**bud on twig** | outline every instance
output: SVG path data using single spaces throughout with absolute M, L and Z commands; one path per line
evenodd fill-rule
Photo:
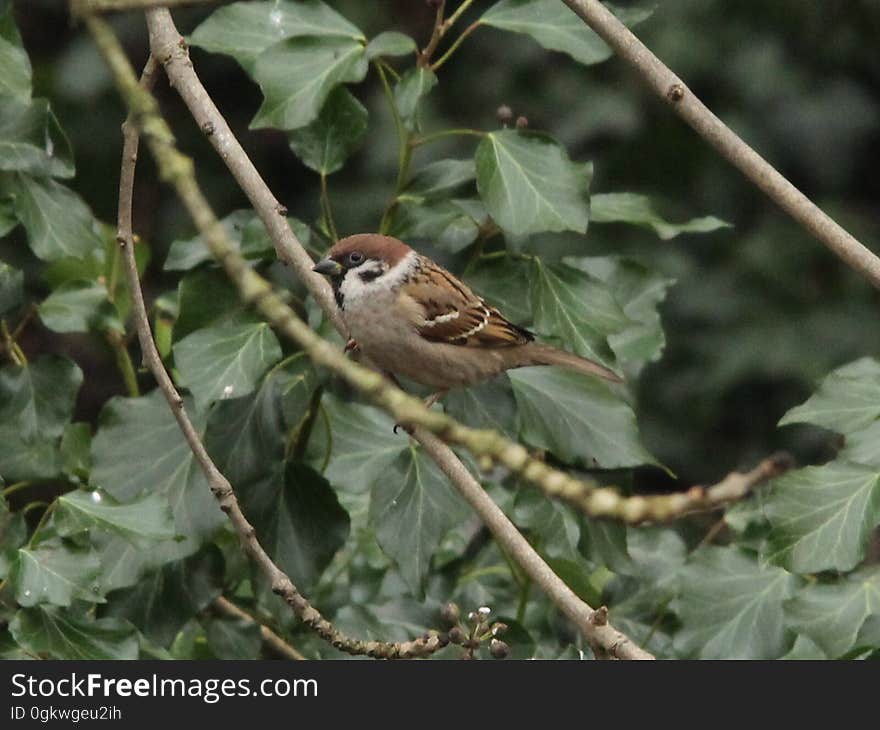
M 516 124 L 515 125 L 517 129 L 526 129 L 529 123 L 527 117 L 523 116 L 519 116 L 516 120 Z
M 508 124 L 512 121 L 513 117 L 513 111 L 507 104 L 503 104 L 497 108 L 496 115 L 499 122 L 506 126 Z

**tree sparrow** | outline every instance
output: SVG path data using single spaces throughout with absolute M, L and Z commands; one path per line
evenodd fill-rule
M 438 390 L 431 402 L 451 387 L 473 384 L 512 368 L 541 365 L 554 365 L 597 376 L 613 382 L 621 382 L 621 378 L 611 370 L 593 361 L 535 341 L 532 333 L 512 323 L 457 278 L 434 262 L 395 238 L 376 234 L 358 234 L 339 240 L 312 270 L 329 277 L 339 307 L 351 337 L 368 358 L 388 373 L 401 375 Z

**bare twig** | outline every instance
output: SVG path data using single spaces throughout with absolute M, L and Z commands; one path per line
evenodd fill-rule
M 680 79 L 666 66 L 598 0 L 561 0 L 570 8 L 625 60 L 636 69 L 644 82 L 665 101 L 700 135 L 791 217 L 850 266 L 865 276 L 874 287 L 880 288 L 880 259 L 820 209 L 707 108 Z
M 212 129 L 209 139 L 225 161 L 264 222 L 277 220 L 274 197 L 248 158 L 201 84 L 185 52 L 185 48 L 168 11 L 157 10 L 147 13 L 153 53 L 163 61 L 169 78 L 202 129 Z M 589 638 L 597 632 L 588 619 L 593 610 L 578 598 L 546 564 L 480 487 L 461 462 L 446 444 L 421 428 L 416 428 L 412 436 L 422 444 L 459 491 L 491 529 L 496 539 L 509 547 L 515 558 L 553 601 L 570 617 Z M 345 331 L 331 296 L 324 297 L 324 280 L 311 272 L 311 259 L 302 251 L 309 265 L 296 267 L 307 288 L 317 294 L 316 299 L 345 337 Z M 610 627 L 603 631 L 601 639 L 619 658 L 651 658 L 648 654 Z M 359 382 L 358 387 L 366 391 L 389 388 L 387 382 L 368 372 L 372 380 Z M 328 345 L 304 328 L 314 347 L 324 351 Z M 437 413 L 426 411 L 419 400 L 409 398 L 391 387 L 423 414 Z M 517 444 L 515 457 L 528 458 L 527 451 Z M 293 254 L 289 247 L 279 247 L 279 255 L 285 257 Z M 331 360 L 339 365 L 338 353 L 333 353 Z M 284 219 L 275 229 L 288 227 Z M 352 363 L 342 359 L 342 367 Z M 291 246 L 299 247 L 294 238 Z
M 123 128 L 124 141 L 120 179 L 117 240 L 125 255 L 126 271 L 132 299 L 132 307 L 144 360 L 156 379 L 189 446 L 206 476 L 212 492 L 232 523 L 245 549 L 267 579 L 273 591 L 289 604 L 298 618 L 335 647 L 346 652 L 384 658 L 424 657 L 442 647 L 442 643 L 438 636 L 430 636 L 403 643 L 358 640 L 347 636 L 338 630 L 313 607 L 298 591 L 288 576 L 276 566 L 258 541 L 255 530 L 243 514 L 231 485 L 214 464 L 187 414 L 184 402 L 167 373 L 154 343 L 137 271 L 132 230 L 132 196 L 139 137 L 139 123 L 150 127 L 149 140 L 155 135 L 173 150 L 173 141 L 148 90 L 155 80 L 157 65 L 151 55 L 144 70 L 142 86 L 138 85 L 131 68 L 112 31 L 103 21 L 94 16 L 85 16 L 85 21 L 123 89 L 141 89 L 146 95 L 140 99 L 141 105 L 133 104 L 131 113 Z
M 213 608 L 227 616 L 258 625 L 263 643 L 278 655 L 290 660 L 303 660 L 307 658 L 271 629 L 232 602 L 221 595 L 216 598 L 212 604 Z
M 92 13 L 118 12 L 136 10 L 143 10 L 156 7 L 178 7 L 217 4 L 222 0 L 71 0 L 72 15 L 81 16 Z

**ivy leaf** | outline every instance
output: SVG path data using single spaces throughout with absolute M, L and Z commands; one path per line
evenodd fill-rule
M 475 179 L 476 173 L 474 160 L 442 159 L 424 166 L 415 173 L 404 190 L 398 197 L 398 201 L 410 201 L 418 203 L 445 197 Z
M 862 358 L 833 371 L 827 376 L 815 394 L 804 403 L 788 411 L 779 422 L 780 426 L 795 423 L 809 423 L 848 435 L 871 425 L 880 415 L 880 363 L 871 358 Z
M 219 659 L 255 659 L 259 658 L 262 645 L 260 626 L 254 622 L 243 619 L 213 619 L 208 622 L 206 630 L 208 645 L 213 655 Z
M 366 135 L 368 116 L 366 108 L 343 86 L 339 86 L 330 93 L 317 118 L 307 126 L 290 132 L 287 138 L 291 148 L 307 167 L 322 175 L 328 175 L 341 169 L 349 156 L 361 146 Z
M 389 234 L 402 239 L 411 241 L 421 239 L 428 241 L 439 248 L 455 253 L 462 250 L 475 241 L 480 233 L 478 223 L 458 205 L 458 201 L 448 201 L 444 200 L 422 204 L 413 204 L 400 197 L 401 202 L 395 207 Z
M 10 266 L 4 262 L 0 261 L 0 315 L 17 308 L 24 301 L 24 279 L 23 272 Z
M 360 493 L 370 489 L 378 482 L 385 479 L 404 451 L 408 449 L 407 440 L 393 433 L 393 420 L 377 408 L 355 403 L 347 403 L 331 395 L 326 395 L 322 401 L 332 428 L 332 455 L 324 475 L 335 487 L 354 493 Z
M 588 190 L 591 174 L 589 165 L 572 162 L 563 147 L 547 136 L 512 130 L 503 130 L 487 134 L 477 147 L 475 156 L 478 190 L 491 216 L 504 230 L 516 235 L 524 235 L 546 231 L 586 231 L 589 218 Z
M 285 407 L 295 410 L 294 401 L 301 399 L 303 406 L 296 415 L 296 420 L 287 424 L 292 429 L 305 413 L 305 407 L 317 383 L 316 374 L 306 358 L 300 358 L 287 366 L 270 371 L 262 381 L 257 391 L 249 396 L 221 401 L 211 411 L 206 438 L 206 446 L 220 469 L 233 484 L 242 484 L 256 481 L 271 473 L 284 457 L 286 431 Z
M 225 520 L 210 490 L 208 484 L 161 393 L 157 390 L 146 396 L 138 398 L 115 397 L 104 406 L 99 418 L 99 428 L 92 442 L 92 460 L 91 485 L 101 488 L 122 503 L 129 503 L 148 494 L 158 495 L 170 503 L 175 523 L 175 534 L 185 536 L 181 542 L 166 541 L 156 546 L 148 557 L 153 564 L 179 559 L 195 552 L 217 529 Z M 188 401 L 185 405 L 197 432 L 203 434 L 205 426 L 203 414 L 192 410 L 192 403 Z
M 584 562 L 577 548 L 581 533 L 577 518 L 568 506 L 546 498 L 540 491 L 528 486 L 518 488 L 514 503 L 512 519 L 519 527 L 528 529 L 537 539 L 535 543 L 542 554 L 550 558 L 559 558 L 570 561 Z
M 847 435 L 844 449 L 839 452 L 838 459 L 880 468 L 880 421 L 874 421 L 871 425 Z
M 46 178 L 36 178 L 25 175 L 13 174 L 3 178 L 2 192 L 11 195 L 16 216 L 27 231 L 30 248 L 38 258 L 47 261 L 54 261 L 65 257 L 84 258 L 103 247 L 103 243 L 93 227 L 94 219 L 88 207 L 78 195 L 56 181 Z
M 387 31 L 379 34 L 368 43 L 366 51 L 369 60 L 379 57 L 386 56 L 403 56 L 408 55 L 417 51 L 417 47 L 415 41 L 410 37 L 402 33 L 394 31 Z
M 56 529 L 61 536 L 69 536 L 99 528 L 119 535 L 136 546 L 146 550 L 156 542 L 172 539 L 176 536 L 173 517 L 167 500 L 155 494 L 148 494 L 124 505 L 97 490 L 89 492 L 80 490 L 58 497 L 58 505 L 54 517 Z
M 564 52 L 575 60 L 585 65 L 596 64 L 609 58 L 612 54 L 611 49 L 572 10 L 555 0 L 502 0 L 490 8 L 480 19 L 478 23 L 507 31 L 527 34 L 546 49 Z M 624 24 L 632 26 L 650 16 L 651 10 L 636 8 L 613 8 L 614 12 Z
M 12 4 L 10 2 L 0 14 L 0 97 L 15 98 L 26 102 L 31 96 L 31 66 L 16 25 Z
M 406 72 L 394 88 L 394 100 L 401 118 L 406 128 L 411 131 L 416 131 L 420 127 L 419 116 L 419 110 L 422 99 L 438 84 L 437 76 L 428 68 L 419 66 Z
M 46 603 L 68 607 L 74 599 L 81 599 L 92 603 L 103 602 L 99 587 L 96 582 L 100 567 L 97 555 L 92 549 L 76 549 L 57 540 L 41 543 L 37 548 L 22 548 L 18 550 L 17 561 L 13 568 L 13 582 L 17 604 L 26 607 Z
M 65 425 L 60 445 L 60 451 L 61 465 L 63 473 L 76 478 L 87 478 L 91 465 L 90 453 L 91 443 L 91 426 L 87 423 L 78 422 Z
M 8 97 L 0 107 L 0 170 L 15 171 L 37 175 L 68 178 L 74 175 L 73 154 L 69 143 L 54 114 L 50 111 L 48 101 L 39 98 L 27 104 Z
M 95 281 L 71 280 L 62 284 L 51 293 L 39 306 L 40 317 L 46 327 L 60 333 L 114 330 L 124 332 L 125 328 L 114 305 L 108 301 L 108 293 L 105 285 Z
M 264 371 L 282 357 L 280 344 L 268 324 L 260 322 L 256 323 L 218 325 L 195 331 L 173 346 L 173 350 L 180 383 L 193 393 L 198 408 L 203 408 L 208 404 L 219 399 L 245 395 L 253 391 Z
M 453 389 L 446 396 L 443 401 L 445 409 L 453 418 L 474 428 L 494 429 L 515 440 L 517 432 L 517 410 L 509 380 L 505 377 L 498 377 L 470 387 Z
M 57 475 L 60 470 L 58 450 L 58 440 L 71 416 L 76 395 L 82 380 L 82 373 L 72 361 L 55 356 L 43 356 L 24 367 L 12 365 L 0 370 L 0 475 L 10 480 L 49 478 Z
M 256 324 L 261 321 L 242 304 L 235 286 L 221 270 L 204 270 L 194 272 L 184 277 L 179 284 L 177 293 L 178 313 L 173 326 L 173 337 L 175 341 L 180 341 L 192 333 L 210 326 L 248 324 Z
M 222 593 L 224 570 L 222 555 L 216 547 L 209 546 L 191 557 L 168 564 L 139 581 L 137 585 L 129 589 L 112 593 L 105 611 L 105 615 L 128 620 L 143 632 L 150 640 L 163 647 L 167 647 L 184 625 Z
M 33 175 L 45 175 L 53 177 L 73 177 L 73 152 L 54 114 L 49 110 L 49 102 L 44 99 L 36 99 L 28 104 L 12 99 L 4 99 L 0 111 L 0 170 L 24 172 Z
M 0 195 L 0 238 L 2 238 L 18 225 L 18 220 L 15 215 L 14 209 L 11 198 Z M 0 261 L 0 271 L 4 264 Z M 0 285 L 0 292 L 2 292 L 2 285 Z M 0 294 L 1 299 L 3 294 Z
M 545 265 L 535 258 L 531 270 L 531 300 L 534 311 L 534 325 L 537 332 L 545 336 L 561 339 L 568 349 L 582 356 L 612 365 L 613 357 L 607 345 L 606 335 L 627 329 L 632 323 L 620 307 L 607 285 L 577 269 L 564 265 Z
M 707 547 L 694 553 L 689 563 L 680 573 L 681 594 L 678 600 L 678 611 L 683 625 L 674 638 L 675 649 L 686 656 L 707 659 L 771 659 L 779 657 L 789 649 L 794 638 L 785 628 L 782 602 L 792 596 L 799 580 L 780 568 L 760 565 L 751 555 L 731 547 L 727 548 Z
M 327 481 L 307 465 L 297 462 L 289 462 L 282 473 L 276 473 L 261 482 L 239 485 L 243 509 L 258 531 L 261 543 L 281 568 L 290 575 L 295 584 L 306 590 L 315 584 L 335 553 L 345 543 L 349 530 L 349 515 L 340 505 L 334 492 Z
M 850 570 L 862 560 L 870 533 L 880 520 L 880 473 L 877 469 L 836 460 L 825 465 L 793 471 L 775 480 L 764 505 L 764 511 L 772 526 L 766 550 L 768 559 L 798 573 L 812 573 L 827 569 Z
M 430 566 L 430 561 L 442 538 L 469 513 L 467 507 L 434 462 L 424 456 L 420 450 L 410 448 L 398 457 L 384 476 L 373 484 L 370 506 L 370 520 L 376 532 L 376 538 L 385 553 L 396 562 L 402 576 L 412 592 L 418 596 L 423 595 L 423 588 Z
M 639 441 L 635 415 L 629 405 L 613 394 L 608 385 L 591 376 L 552 367 L 530 367 L 508 371 L 518 407 L 522 437 L 531 444 L 550 451 L 567 463 L 578 463 L 590 467 L 606 469 L 658 463 Z
M 0 580 L 6 579 L 10 573 L 11 567 L 16 561 L 18 548 L 26 543 L 28 536 L 28 528 L 23 515 L 21 512 L 14 513 L 10 511 L 4 497 L 0 493 Z
M 82 370 L 68 358 L 44 355 L 22 367 L 10 365 L 0 369 L 0 466 L 2 476 L 8 479 L 50 477 L 58 474 L 57 442 L 71 418 L 77 393 L 83 380 Z
M 180 239 L 173 241 L 169 249 L 163 268 L 167 271 L 182 271 L 189 270 L 207 261 L 214 261 L 213 256 L 205 244 L 201 234 L 189 239 Z M 243 209 L 234 211 L 220 221 L 230 242 L 237 250 L 241 251 L 241 242 L 245 226 L 256 217 L 252 210 Z
M 9 624 L 10 631 L 18 644 L 32 654 L 43 655 L 56 659 L 95 660 L 122 659 L 132 660 L 138 657 L 138 641 L 135 629 L 127 622 L 112 617 L 93 620 L 72 611 L 50 606 L 39 606 L 34 608 L 19 610 Z
M 860 637 L 869 619 L 876 621 L 880 614 L 880 571 L 874 567 L 855 572 L 834 584 L 814 584 L 800 589 L 792 599 L 787 602 L 785 607 L 786 617 L 791 628 L 813 640 L 831 658 L 842 657 L 859 646 Z
M 617 358 L 623 362 L 650 362 L 659 359 L 665 345 L 665 337 L 657 307 L 665 300 L 667 290 L 674 284 L 674 280 L 664 276 L 635 261 L 618 257 L 571 257 L 563 259 L 565 264 L 585 272 L 604 282 L 622 308 L 624 315 L 630 320 L 630 324 L 609 334 L 607 340 Z
M 316 118 L 332 90 L 341 83 L 360 82 L 366 75 L 368 64 L 362 42 L 354 39 L 334 37 L 305 37 L 289 39 L 273 46 L 258 57 L 254 65 L 253 77 L 262 89 L 264 101 L 250 125 L 252 129 L 271 127 L 287 130 L 293 130 L 307 125 Z
M 263 2 L 237 2 L 219 8 L 197 27 L 189 39 L 191 44 L 212 52 L 222 53 L 233 57 L 246 69 L 252 68 L 254 60 L 271 46 L 285 39 L 302 36 L 309 36 L 365 40 L 360 30 L 324 3 L 317 0 L 307 0 L 303 2 L 291 2 L 287 0 L 267 0 Z
M 629 193 L 611 193 L 607 194 L 592 194 L 591 199 L 591 220 L 595 223 L 605 223 L 620 222 L 643 226 L 652 230 L 663 240 L 669 240 L 683 233 L 708 233 L 719 229 L 733 227 L 728 223 L 713 216 L 696 218 L 681 224 L 669 223 L 656 213 L 651 199 L 647 196 Z

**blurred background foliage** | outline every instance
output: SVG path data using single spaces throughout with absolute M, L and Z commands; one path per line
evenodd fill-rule
M 805 427 L 775 429 L 779 416 L 810 393 L 820 377 L 839 364 L 878 351 L 877 293 L 775 208 L 639 83 L 633 73 L 617 60 L 584 68 L 560 53 L 548 53 L 530 38 L 483 27 L 464 43 L 425 105 L 430 127 L 497 128 L 496 107 L 505 104 L 563 142 L 572 159 L 594 161 L 593 193 L 624 190 L 652 195 L 669 221 L 712 214 L 732 223 L 734 228 L 662 241 L 646 230 L 618 224 L 592 226 L 582 245 L 584 256 L 626 252 L 677 280 L 660 309 L 667 340 L 664 356 L 644 370 L 638 388 L 638 412 L 644 444 L 686 484 L 707 481 L 780 448 L 792 449 L 803 462 L 819 461 L 830 455 L 828 434 Z M 880 185 L 873 166 L 880 152 L 880 62 L 872 41 L 880 31 L 880 4 L 873 0 L 742 2 L 663 0 L 637 33 L 715 112 L 820 205 L 869 244 L 880 239 L 878 208 Z M 77 175 L 71 183 L 101 220 L 114 221 L 122 107 L 91 41 L 58 0 L 31 0 L 16 5 L 18 23 L 34 68 L 34 95 L 48 97 L 76 153 Z M 310 223 L 320 217 L 318 178 L 294 157 L 282 132 L 246 129 L 261 101 L 260 90 L 231 58 L 192 48 L 192 56 L 202 80 L 278 198 L 298 217 Z M 396 174 L 396 139 L 378 79 L 372 74 L 353 90 L 371 115 L 367 142 L 330 181 L 339 234 L 375 230 Z M 157 182 L 147 155 L 136 188 L 135 231 L 151 242 L 154 257 L 144 280 L 148 293 L 167 289 L 161 267 L 170 240 L 192 236 L 192 225 L 171 192 Z M 164 88 L 159 97 L 183 148 L 199 160 L 199 180 L 220 215 L 246 206 L 246 201 L 175 96 Z M 339 0 L 332 5 L 369 36 L 394 28 L 424 42 L 433 12 L 424 2 Z M 108 348 L 71 334 L 65 343 L 86 372 L 74 420 L 92 420 L 108 395 L 125 391 Z M 112 18 L 136 65 L 146 59 L 144 22 L 137 13 Z M 455 138 L 416 152 L 419 163 L 441 156 L 470 156 L 474 142 Z M 174 13 L 180 32 L 189 33 L 211 10 L 193 9 Z M 34 322 L 24 346 L 39 352 L 41 339 L 58 338 Z M 3 244 L 2 257 L 21 266 L 15 240 Z M 643 489 L 664 488 L 653 469 L 638 482 Z M 474 17 L 492 3 L 476 2 Z

